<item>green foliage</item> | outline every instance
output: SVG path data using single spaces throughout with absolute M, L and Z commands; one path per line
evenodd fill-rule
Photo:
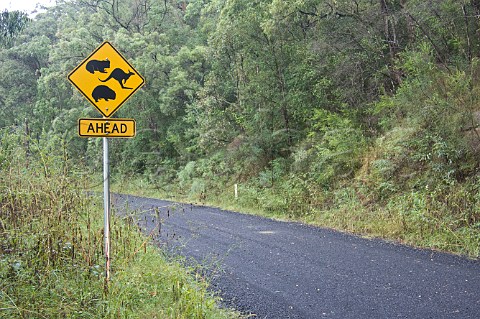
M 196 163 L 192 161 L 192 162 L 187 163 L 187 164 L 178 174 L 179 183 L 180 187 L 186 187 L 190 181 L 194 178 L 195 174 L 195 167 Z
M 65 157 L 87 165 L 93 170 L 100 168 L 101 142 L 76 138 L 76 118 L 97 116 L 95 111 L 66 80 L 66 75 L 102 41 L 110 40 L 146 79 L 146 84 L 114 116 L 136 118 L 138 131 L 134 139 L 112 141 L 112 169 L 119 180 L 138 178 L 165 192 L 175 191 L 200 201 L 230 198 L 231 184 L 240 183 L 243 194 L 237 203 L 286 216 L 316 220 L 354 231 L 379 233 L 403 239 L 402 231 L 423 232 L 418 226 L 427 217 L 430 239 L 449 232 L 476 240 L 476 217 L 458 227 L 448 228 L 449 222 L 433 222 L 427 210 L 431 207 L 420 202 L 413 208 L 407 205 L 408 200 L 427 195 L 438 211 L 446 212 L 465 197 L 475 206 L 476 199 L 464 193 L 475 188 L 478 173 L 480 94 L 479 69 L 480 41 L 478 37 L 480 6 L 477 1 L 442 0 L 438 1 L 261 0 L 119 1 L 76 0 L 61 2 L 29 21 L 18 12 L 2 16 L 2 26 L 10 28 L 8 41 L 0 46 L 0 126 L 23 132 L 32 137 L 49 136 L 53 142 L 63 141 Z M 446 188 L 454 193 L 447 203 L 442 201 Z M 452 220 L 463 220 L 462 214 L 450 214 Z M 392 203 L 399 203 L 399 210 L 392 208 Z M 412 225 L 404 228 L 403 220 Z
M 226 310 L 218 310 L 216 298 L 207 291 L 208 284 L 192 268 L 186 271 L 178 262 L 170 261 L 155 248 L 146 246 L 149 240 L 140 234 L 135 224 L 114 217 L 111 224 L 113 266 L 112 279 L 106 292 L 104 284 L 103 236 L 100 199 L 87 195 L 86 188 L 91 181 L 84 178 L 84 172 L 75 167 L 71 161 L 65 157 L 65 145 L 62 140 L 50 139 L 30 140 L 22 134 L 12 134 L 4 130 L 0 142 L 1 187 L 0 198 L 0 318 L 203 318 L 235 318 L 235 314 Z
M 338 180 L 350 178 L 354 175 L 355 171 L 361 166 L 361 156 L 367 146 L 366 141 L 359 129 L 354 127 L 353 123 L 342 115 L 323 110 L 316 110 L 314 118 L 315 123 L 313 126 L 314 130 L 309 134 L 309 138 L 304 143 L 305 147 L 300 148 L 293 156 L 295 160 L 293 166 L 299 174 L 303 174 L 311 181 L 319 185 L 326 187 L 333 184 L 334 180 Z
M 8 48 L 14 45 L 16 36 L 24 29 L 30 20 L 25 12 L 17 11 L 11 11 L 5 10 L 2 12 L 0 12 L 0 47 L 4 47 Z

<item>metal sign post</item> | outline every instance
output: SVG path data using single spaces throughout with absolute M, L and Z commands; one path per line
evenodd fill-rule
M 103 136 L 103 162 L 104 194 L 104 250 L 106 262 L 105 271 L 105 278 L 107 285 L 110 279 L 110 218 L 110 196 L 109 173 L 109 159 L 108 138 Z

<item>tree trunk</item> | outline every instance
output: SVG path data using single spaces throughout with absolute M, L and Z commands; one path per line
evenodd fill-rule
M 475 31 L 475 39 L 480 39 L 480 0 L 471 0 L 471 4 L 473 8 L 474 14 L 476 18 L 475 20 L 474 27 L 473 27 Z M 476 55 L 478 56 L 479 52 L 478 51 L 478 47 L 476 44 L 475 49 L 476 47 L 475 53 L 472 53 L 472 57 L 474 55 Z M 478 43 L 477 41 L 474 42 Z
M 470 35 L 469 21 L 467 13 L 466 7 L 463 3 L 462 7 L 462 11 L 464 16 L 464 20 L 466 32 L 467 48 L 467 58 L 470 64 L 472 60 L 472 45 Z
M 390 14 L 386 0 L 380 0 L 381 11 L 384 24 L 384 35 L 389 47 L 390 62 L 393 62 L 396 54 L 397 41 L 396 36 L 395 25 L 391 22 Z
M 389 66 L 391 83 L 392 87 L 391 90 L 394 91 L 397 86 L 401 83 L 401 78 L 399 72 L 394 67 L 395 59 L 398 52 L 398 43 L 396 31 L 394 22 L 391 17 L 390 11 L 387 4 L 387 0 L 380 0 L 380 5 L 384 26 L 384 37 L 388 44 L 389 52 Z
M 406 19 L 407 33 L 407 39 L 408 43 L 413 43 L 411 42 L 415 41 L 415 24 L 411 17 L 407 14 L 404 13 L 405 19 Z M 404 10 L 408 0 L 400 0 L 400 7 Z

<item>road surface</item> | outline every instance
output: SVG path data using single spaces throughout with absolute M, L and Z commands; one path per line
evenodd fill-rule
M 308 226 L 297 223 L 275 221 L 259 217 L 226 211 L 215 208 L 180 204 L 159 200 L 123 195 L 114 195 L 115 208 L 122 214 L 127 212 L 137 218 L 143 230 L 149 233 L 153 231 L 156 242 L 207 267 L 212 277 L 212 285 L 227 304 L 247 314 L 255 314 L 255 318 L 300 318 L 305 319 L 330 318 L 351 319 L 368 318 L 416 318 L 423 319 L 480 318 L 480 262 L 433 251 L 416 249 L 379 240 L 365 239 L 331 230 Z M 161 231 L 154 230 L 161 220 Z

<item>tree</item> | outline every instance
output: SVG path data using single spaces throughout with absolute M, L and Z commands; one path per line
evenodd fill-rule
M 0 13 L 0 47 L 8 48 L 13 46 L 15 38 L 27 25 L 30 20 L 27 14 L 23 12 L 19 11 L 11 11 L 5 10 Z

